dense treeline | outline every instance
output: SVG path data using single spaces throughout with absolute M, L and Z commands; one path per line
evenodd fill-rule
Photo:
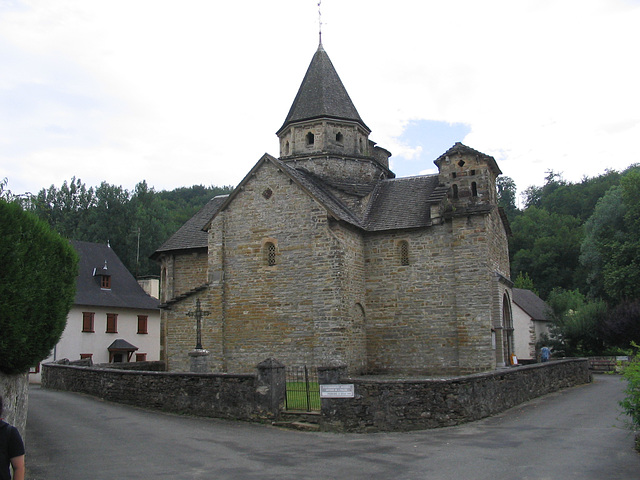
M 148 257 L 214 196 L 229 193 L 233 187 L 205 187 L 201 185 L 157 192 L 144 181 L 137 184 L 132 192 L 117 186 L 103 182 L 97 187 L 87 187 L 81 180 L 74 177 L 59 188 L 52 186 L 41 190 L 35 195 L 11 197 L 20 202 L 25 210 L 30 211 L 46 222 L 65 238 L 101 243 L 109 243 L 115 252 L 131 272 L 136 276 L 155 275 L 159 274 L 159 265 Z M 6 187 L 6 180 L 0 187 Z
M 533 289 L 551 306 L 554 323 L 549 341 L 555 349 L 569 355 L 581 355 L 611 353 L 629 348 L 632 342 L 640 342 L 640 167 L 635 165 L 622 172 L 608 171 L 597 177 L 584 179 L 578 183 L 566 182 L 559 173 L 549 172 L 542 187 L 531 186 L 523 192 L 523 209 L 517 209 L 515 184 L 507 177 L 500 179 L 498 186 L 500 201 L 509 218 L 512 232 L 510 243 L 511 272 L 517 287 Z

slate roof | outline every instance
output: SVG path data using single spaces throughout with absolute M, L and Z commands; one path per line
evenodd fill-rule
M 162 252 L 174 251 L 197 248 L 208 248 L 208 235 L 204 228 L 227 199 L 229 195 L 221 195 L 213 198 L 203 207 L 160 247 L 156 251 L 150 258 L 156 259 Z
M 117 339 L 106 349 L 109 351 L 135 351 L 139 349 L 139 348 L 135 346 L 123 339 Z
M 79 256 L 79 269 L 76 284 L 76 293 L 74 303 L 78 305 L 140 309 L 158 309 L 159 301 L 146 293 L 127 269 L 112 249 L 108 245 L 79 241 L 70 241 Z M 100 276 L 94 276 L 94 270 L 107 273 L 111 278 L 111 289 L 102 289 L 100 285 Z M 107 270 L 103 270 L 106 264 Z
M 523 289 L 513 288 L 513 302 L 517 305 L 534 320 L 541 321 L 550 321 L 548 314 L 549 306 L 531 290 Z
M 356 122 L 369 131 L 368 127 L 363 122 L 347 92 L 324 48 L 320 44 L 310 64 L 300 87 L 284 123 L 277 133 L 279 135 L 290 123 L 319 118 L 331 118 Z
M 153 254 L 151 258 L 157 258 L 161 253 L 200 248 L 207 248 L 207 235 L 206 230 L 217 214 L 233 201 L 235 196 L 265 162 L 271 162 L 328 210 L 334 218 L 370 232 L 399 229 L 418 228 L 431 225 L 430 211 L 431 205 L 438 204 L 446 195 L 447 189 L 439 184 L 438 175 L 431 175 L 389 179 L 370 184 L 353 184 L 331 183 L 302 168 L 296 168 L 268 154 L 264 155 L 230 195 L 215 197 L 182 227 Z M 353 195 L 361 197 L 371 194 L 370 206 L 364 216 L 354 211 L 331 192 L 335 189 L 348 192 Z
M 431 224 L 430 210 L 431 205 L 439 203 L 447 193 L 446 187 L 439 185 L 438 175 L 428 175 L 411 177 L 390 179 L 381 181 L 377 185 L 364 223 L 367 230 L 374 231 L 423 227 Z

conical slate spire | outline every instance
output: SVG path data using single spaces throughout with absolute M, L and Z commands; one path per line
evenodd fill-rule
M 357 122 L 369 131 L 368 127 L 364 124 L 339 77 L 321 43 L 312 60 L 284 123 L 277 133 L 279 135 L 290 123 L 319 118 L 330 118 Z

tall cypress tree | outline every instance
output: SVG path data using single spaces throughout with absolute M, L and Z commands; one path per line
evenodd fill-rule
M 22 373 L 48 356 L 64 331 L 67 315 L 74 301 L 78 259 L 73 247 L 47 224 L 28 212 L 23 211 L 19 204 L 0 199 L 0 370 L 7 374 Z

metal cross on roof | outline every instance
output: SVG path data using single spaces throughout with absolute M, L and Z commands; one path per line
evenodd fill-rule
M 319 27 L 319 45 L 322 45 L 322 29 L 321 4 L 321 0 L 319 0 L 318 3 L 318 7 Z
M 196 350 L 202 350 L 201 331 L 201 324 L 203 316 L 209 315 L 211 313 L 208 311 L 203 311 L 201 308 L 200 299 L 196 299 L 196 306 L 195 311 L 191 311 L 187 312 L 187 316 L 194 317 L 196 318 L 197 325 L 197 329 Z

